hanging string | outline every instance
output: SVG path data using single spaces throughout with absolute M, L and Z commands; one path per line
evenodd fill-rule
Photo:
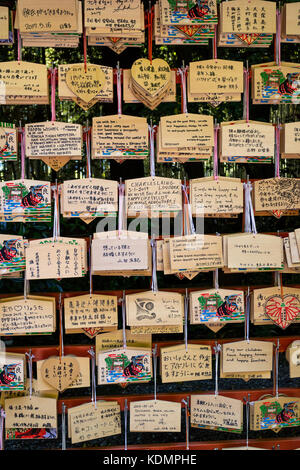
M 62 406 L 62 450 L 66 450 L 66 406 L 63 401 Z
M 185 198 L 184 203 L 184 207 L 187 208 L 188 214 L 189 228 L 189 232 L 193 234 L 196 234 L 196 232 L 193 221 L 192 214 L 191 206 L 189 200 L 186 183 L 185 182 L 182 186 L 182 188 Z
M 214 180 L 218 181 L 218 136 L 219 126 L 216 122 L 215 124 L 214 129 L 214 155 L 213 168 L 213 172 Z
M 22 60 L 22 40 L 20 35 L 20 31 L 18 28 L 17 33 L 17 46 L 18 62 L 21 62 Z
M 90 130 L 88 123 L 88 119 L 86 122 L 85 135 L 86 155 L 86 162 L 87 178 L 91 179 L 91 128 Z
M 127 451 L 127 431 L 128 413 L 128 408 L 127 399 L 125 399 L 124 410 L 124 450 Z
M 153 24 L 154 10 L 151 4 L 151 1 L 149 1 L 149 7 L 147 15 L 148 38 L 148 58 L 150 62 L 151 66 L 152 64 L 152 53 L 153 33 Z
M 90 241 L 89 246 L 89 288 L 90 298 L 92 297 L 93 285 L 92 268 L 92 237 L 90 234 L 89 241 Z
M 186 432 L 186 450 L 189 450 L 189 415 L 190 417 L 189 408 L 189 397 L 186 397 L 186 401 L 185 399 L 182 399 L 183 404 L 184 402 L 185 408 L 185 414 Z
M 56 121 L 56 111 L 55 107 L 56 91 L 56 82 L 57 68 L 53 68 L 52 66 L 51 71 L 51 122 Z
M 27 300 L 27 296 L 29 292 L 29 280 L 27 278 L 26 274 L 26 270 L 24 270 L 24 300 Z
M 244 87 L 243 106 L 243 119 L 246 120 L 247 124 L 249 121 L 249 88 L 250 76 L 248 66 L 248 60 L 247 62 L 247 66 L 248 67 L 244 68 Z
M 248 291 L 246 296 L 246 300 L 245 317 L 245 323 L 244 321 L 245 329 L 245 339 L 249 344 L 249 338 L 250 320 L 250 308 L 251 304 L 250 301 L 250 289 L 248 286 Z
M 152 259 L 152 279 L 151 286 L 152 292 L 156 292 L 158 291 L 157 272 L 157 252 L 156 241 L 155 239 L 151 239 Z
M 213 59 L 217 60 L 217 24 L 215 24 L 214 29 L 213 46 Z
M 57 192 L 56 188 L 53 188 L 54 207 L 53 220 L 53 242 L 57 241 L 57 206 L 56 202 L 57 198 Z
M 119 198 L 118 217 L 118 234 L 120 238 L 121 233 L 124 229 L 125 221 L 125 184 L 123 184 L 121 179 L 120 178 L 119 189 Z
M 219 284 L 218 280 L 219 276 L 219 270 L 217 267 L 213 273 L 214 283 L 214 288 L 215 290 L 219 290 Z
M 275 144 L 276 148 L 275 167 L 275 177 L 280 178 L 280 129 L 281 127 L 278 123 L 275 128 Z
M 125 291 L 123 291 L 122 304 L 122 321 L 123 339 L 123 348 L 125 349 L 127 348 L 126 335 L 126 302 Z
M 91 393 L 91 400 L 94 404 L 96 410 L 97 409 L 97 405 L 96 388 L 96 369 L 95 352 L 93 346 L 91 346 L 91 347 L 88 351 L 91 357 L 91 368 L 92 374 Z
M 3 408 L 1 406 L 0 408 L 0 450 L 4 450 L 4 440 L 3 436 L 4 432 L 4 426 L 5 412 Z
M 118 61 L 116 69 L 117 85 L 117 101 L 118 111 L 118 115 L 121 115 L 122 113 L 122 90 L 121 86 L 122 80 L 122 71 L 120 68 L 119 63 Z
M 148 125 L 149 137 L 149 142 L 150 156 L 149 154 L 150 160 L 150 173 L 151 177 L 155 177 L 155 145 L 154 141 L 157 128 L 156 124 L 154 127 L 152 124 L 152 119 L 150 125 Z
M 177 70 L 177 75 L 180 75 L 181 83 L 181 109 L 182 113 L 188 113 L 187 106 L 187 97 L 186 78 L 188 66 L 184 66 L 184 61 L 183 64 L 180 69 L 179 67 Z
M 57 181 L 56 180 L 56 184 L 53 188 L 54 200 L 54 206 L 53 225 L 53 242 L 57 241 L 57 240 L 60 235 L 60 229 L 59 210 L 59 190 L 57 185 Z
M 156 402 L 157 398 L 157 344 L 154 345 L 156 346 L 152 349 L 153 364 L 153 368 L 154 386 L 154 399 Z
M 279 337 L 277 340 L 277 345 L 275 350 L 274 361 L 275 362 L 274 367 L 274 371 L 273 376 L 274 374 L 274 378 L 275 386 L 274 384 L 275 390 L 275 397 L 278 398 L 278 391 L 279 373 L 279 346 L 280 348 Z
M 281 16 L 280 11 L 278 8 L 276 11 L 277 26 L 276 24 L 276 58 L 275 56 L 276 65 L 279 66 L 281 65 Z
M 281 288 L 281 281 L 280 274 L 278 271 L 274 273 L 275 275 L 275 285 L 279 288 Z
M 25 130 L 26 129 L 22 128 L 21 122 L 18 124 L 20 125 L 19 130 L 19 132 L 21 136 L 20 144 L 21 152 L 21 180 L 24 180 L 25 178 L 25 163 L 26 165 L 25 158 L 26 151 L 25 146 Z
M 59 317 L 60 321 L 59 338 L 59 358 L 63 357 L 64 356 L 64 352 L 63 333 L 63 327 L 62 302 L 62 296 L 60 292 L 59 299 Z
M 188 317 L 189 303 L 188 292 L 186 287 L 184 302 L 184 333 L 185 349 L 187 352 L 188 348 Z
M 221 349 L 221 345 L 216 342 L 215 343 L 214 349 L 215 355 L 215 396 L 219 395 L 218 394 L 218 376 L 219 360 L 219 356 Z
M 252 185 L 250 181 L 246 182 L 248 183 L 244 183 L 245 201 L 245 227 L 244 231 L 247 232 L 254 233 L 252 234 L 257 234 L 255 219 L 251 196 L 252 188 L 253 190 Z
M 29 393 L 30 399 L 32 396 L 32 387 L 33 373 L 33 369 L 32 360 L 34 357 L 34 355 L 32 355 L 32 352 L 30 348 L 29 353 L 25 351 L 25 354 L 28 358 L 28 363 L 29 381 Z
M 248 450 L 249 440 L 249 424 L 250 406 L 250 394 L 248 394 L 248 399 L 244 398 L 244 401 L 246 405 L 246 447 Z
M 84 26 L 83 31 L 83 46 L 84 64 L 84 71 L 86 74 L 87 70 L 87 44 L 86 33 L 86 29 Z

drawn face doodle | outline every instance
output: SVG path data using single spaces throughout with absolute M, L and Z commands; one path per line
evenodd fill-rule
M 154 319 L 156 318 L 156 314 L 153 310 L 155 306 L 154 302 L 150 299 L 136 299 L 135 303 L 136 305 L 137 320 L 140 321 L 146 319 Z

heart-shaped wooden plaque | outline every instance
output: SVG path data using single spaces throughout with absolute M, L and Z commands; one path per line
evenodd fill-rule
M 171 80 L 171 70 L 167 62 L 162 59 L 156 59 L 152 60 L 152 64 L 147 58 L 141 58 L 134 62 L 131 68 L 131 83 L 133 92 L 145 104 L 150 107 L 156 106 L 161 102 L 165 95 L 169 91 Z
M 289 294 L 282 297 L 279 295 L 275 295 L 268 299 L 265 306 L 265 313 L 275 324 L 279 326 L 283 329 L 287 328 L 300 313 L 300 303 L 298 298 L 293 295 Z
M 80 372 L 80 367 L 78 362 L 75 357 L 71 356 L 66 356 L 60 357 L 52 357 L 44 361 L 41 368 L 41 372 L 43 380 L 57 390 L 61 392 L 68 388 L 76 379 Z
M 66 74 L 66 83 L 68 87 L 75 95 L 86 103 L 88 103 L 96 97 L 104 86 L 106 81 L 105 75 L 99 66 L 91 64 L 86 64 L 86 72 L 85 69 L 84 64 L 76 64 L 70 67 Z

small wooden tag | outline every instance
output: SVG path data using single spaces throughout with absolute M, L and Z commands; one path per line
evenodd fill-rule
M 88 103 L 98 95 L 100 91 L 103 87 L 105 83 L 105 76 L 101 69 L 94 65 L 86 64 L 86 72 L 83 64 L 73 66 L 66 72 L 66 81 L 67 85 L 72 92 L 86 103 Z
M 53 387 L 61 392 L 68 388 L 76 379 L 80 372 L 80 367 L 78 361 L 72 356 L 65 356 L 63 357 L 52 357 L 44 361 L 41 370 L 42 378 Z

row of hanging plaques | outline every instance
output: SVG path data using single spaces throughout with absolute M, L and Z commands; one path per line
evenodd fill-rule
M 121 8 L 116 0 L 111 0 L 109 10 L 103 0 L 92 1 L 84 0 L 84 24 L 82 20 L 82 2 L 77 0 L 65 0 L 63 10 L 58 0 L 53 0 L 50 10 L 47 3 L 36 0 L 18 0 L 14 17 L 8 7 L 1 7 L 1 45 L 12 45 L 14 40 L 14 29 L 17 29 L 24 47 L 78 47 L 84 26 L 89 46 L 107 46 L 119 55 L 128 47 L 141 47 L 145 41 L 145 28 L 149 28 L 157 45 L 206 45 L 216 34 L 215 25 L 219 25 L 218 38 L 218 46 L 253 47 L 269 47 L 275 33 L 279 35 L 281 42 L 299 43 L 300 28 L 297 20 L 300 9 L 299 2 L 283 4 L 280 14 L 276 10 L 276 2 L 255 0 L 222 1 L 218 13 L 216 0 L 194 0 L 178 3 L 171 0 L 159 0 L 144 16 L 144 6 L 140 0 L 132 0 L 126 9 Z
M 84 277 L 89 269 L 90 275 L 111 276 L 155 276 L 157 271 L 161 271 L 166 275 L 174 274 L 181 278 L 193 279 L 197 274 L 221 269 L 226 273 L 264 272 L 299 273 L 300 262 L 299 235 L 300 228 L 283 238 L 275 235 L 243 232 L 226 235 L 203 235 L 195 234 L 173 237 L 155 241 L 149 239 L 147 233 L 122 230 L 99 232 L 94 233 L 91 243 L 89 265 L 87 259 L 87 241 L 83 238 L 62 237 L 58 235 L 48 238 L 27 241 L 22 236 L 8 235 L 1 235 L 1 248 L 0 273 L 1 277 L 19 277 L 21 272 L 25 271 L 26 280 L 75 278 Z
M 59 186 L 51 186 L 50 182 L 27 179 L 10 180 L 0 183 L 0 222 L 51 222 L 52 218 L 56 220 L 61 213 L 64 218 L 79 218 L 88 223 L 100 217 L 107 217 L 109 230 L 115 230 L 118 215 L 119 228 L 125 229 L 127 218 L 175 218 L 181 225 L 181 220 L 176 218 L 188 210 L 191 222 L 191 216 L 196 217 L 199 224 L 206 217 L 217 217 L 230 218 L 249 213 L 249 204 L 257 216 L 272 216 L 279 218 L 284 215 L 297 215 L 300 208 L 299 178 L 276 177 L 244 183 L 238 178 L 212 176 L 189 180 L 190 199 L 187 194 L 186 184 L 182 184 L 181 180 L 156 176 L 146 177 L 126 180 L 125 184 L 115 181 L 96 178 L 85 178 L 66 181 Z M 128 230 L 136 230 L 135 226 L 129 224 Z M 204 224 L 196 232 L 203 233 Z M 54 212 L 52 215 L 52 199 L 54 202 Z M 179 232 L 174 228 L 174 234 Z
M 57 439 L 57 404 L 58 392 L 62 392 L 68 388 L 90 387 L 90 358 L 70 355 L 55 356 L 36 362 L 36 380 L 32 376 L 32 352 L 28 354 L 31 366 L 28 380 L 26 376 L 26 360 L 25 355 L 13 353 L 1 353 L 1 403 L 5 411 L 1 413 L 1 421 L 5 417 L 5 439 L 31 438 L 36 439 Z M 119 403 L 110 401 L 96 401 L 95 368 L 95 356 L 97 356 L 98 377 L 97 381 L 99 385 L 145 382 L 149 382 L 156 373 L 156 352 L 151 350 L 151 337 L 143 336 L 131 341 L 129 346 L 122 344 L 124 334 L 121 330 L 119 335 L 114 334 L 112 338 L 104 338 L 108 334 L 100 335 L 101 342 L 96 347 L 96 355 L 92 350 L 92 402 L 68 409 L 68 436 L 71 440 L 72 444 L 121 433 Z M 216 383 L 215 394 L 192 394 L 190 398 L 190 425 L 196 428 L 241 433 L 243 429 L 243 401 L 218 394 L 218 358 L 221 350 L 220 378 L 242 378 L 246 380 L 253 378 L 271 378 L 274 345 L 267 341 L 244 340 L 216 346 Z M 161 375 L 163 383 L 175 381 L 182 382 L 193 380 L 212 380 L 212 356 L 210 346 L 191 344 L 161 348 Z M 157 399 L 156 384 L 154 390 L 154 400 L 138 400 L 130 403 L 130 432 L 181 432 L 181 403 Z M 246 404 L 250 406 L 250 430 L 258 431 L 271 429 L 276 432 L 283 428 L 300 426 L 299 397 L 280 395 L 276 392 L 275 396 L 267 395 Z M 286 351 L 286 357 L 290 364 L 293 377 L 298 376 L 299 362 L 295 364 L 295 359 L 299 353 L 299 341 L 290 344 Z M 275 355 L 278 364 L 278 348 Z M 114 343 L 115 349 L 109 349 Z
M 202 235 L 194 234 L 168 238 L 155 242 L 149 240 L 147 233 L 122 230 L 118 231 L 95 232 L 91 244 L 90 271 L 92 275 L 117 276 L 153 276 L 153 270 L 162 271 L 166 274 L 178 274 L 191 279 L 201 272 L 206 272 L 221 268 L 225 272 L 250 272 L 277 271 L 285 273 L 297 273 L 299 269 L 299 248 L 295 237 L 291 246 L 289 237 L 283 238 L 273 235 L 243 232 L 220 236 L 216 235 Z M 27 280 L 42 279 L 55 279 L 83 277 L 89 269 L 87 261 L 87 241 L 83 238 L 77 238 L 56 236 L 28 241 L 19 236 L 6 234 L 1 236 L 1 276 L 18 274 L 25 270 Z M 295 229 L 297 236 L 300 229 Z
M 5 407 L 5 438 L 9 440 L 14 439 L 58 439 L 57 424 L 57 400 L 51 397 L 46 394 L 38 394 L 16 398 L 6 398 L 4 403 Z M 95 402 L 89 402 L 68 409 L 67 432 L 72 445 L 115 435 L 122 434 L 121 423 L 121 410 L 118 401 L 99 400 Z M 207 394 L 191 395 L 190 420 L 190 426 L 194 428 L 234 433 L 239 434 L 243 432 L 243 401 L 220 395 Z M 181 402 L 155 399 L 151 400 L 131 401 L 130 406 L 130 432 L 181 432 Z M 268 396 L 259 400 L 250 403 L 250 430 L 255 431 L 271 430 L 278 432 L 283 429 L 299 426 L 299 397 Z
M 243 62 L 220 59 L 211 59 L 195 62 L 191 62 L 187 76 L 187 101 L 192 102 L 206 102 L 216 106 L 223 102 L 232 102 L 241 101 L 241 95 L 244 91 L 244 75 Z M 58 65 L 58 97 L 62 100 L 72 100 L 86 111 L 97 102 L 113 102 L 113 68 L 100 65 L 79 63 Z M 130 70 L 124 72 L 123 89 L 125 99 L 129 102 L 141 102 L 150 109 L 154 109 L 163 101 L 176 101 L 175 84 L 175 73 L 166 61 L 157 57 L 151 61 L 145 58 L 135 60 Z M 48 69 L 46 65 L 16 60 L 18 61 L 0 62 L 0 77 L 3 84 L 0 96 L 2 105 L 49 104 L 49 92 Z M 286 62 L 271 62 L 251 66 L 252 99 L 254 104 L 299 104 L 299 64 Z M 53 79 L 52 91 L 55 92 L 55 81 L 56 69 L 51 69 L 53 73 Z M 187 70 L 184 68 L 184 81 Z
M 212 116 L 187 113 L 162 117 L 158 126 L 153 127 L 154 134 L 149 136 L 149 127 L 145 118 L 126 115 L 115 115 L 93 118 L 93 126 L 86 131 L 80 124 L 51 121 L 26 124 L 24 130 L 19 131 L 12 123 L 0 123 L 0 138 L 1 144 L 0 161 L 17 161 L 19 133 L 21 137 L 21 157 L 43 161 L 57 171 L 70 160 L 81 160 L 83 152 L 82 145 L 84 135 L 88 157 L 94 159 L 112 159 L 120 162 L 133 159 L 144 159 L 150 156 L 150 149 L 156 139 L 156 159 L 157 163 L 170 162 L 186 162 L 210 159 L 216 153 L 220 162 L 248 163 L 271 163 L 281 156 L 281 158 L 299 159 L 299 146 L 300 122 L 286 123 L 280 126 L 262 122 L 244 120 L 229 122 L 222 122 L 219 127 L 213 125 Z M 215 140 L 215 133 L 220 139 Z
M 188 317 L 191 325 L 203 325 L 216 332 L 227 325 L 252 321 L 256 325 L 267 325 L 274 324 L 285 330 L 290 324 L 298 324 L 300 309 L 300 296 L 298 288 L 282 286 L 253 289 L 245 307 L 243 291 L 234 289 L 210 288 L 203 290 L 192 290 L 187 297 L 177 292 L 153 290 L 124 295 L 122 310 L 123 321 L 130 329 L 133 339 L 142 334 L 164 334 L 183 333 L 184 329 L 188 327 Z M 55 299 L 47 296 L 32 295 L 24 293 L 24 296 L 3 297 L 0 301 L 0 336 L 20 336 L 52 334 L 56 329 L 56 310 Z M 118 298 L 114 295 L 105 295 L 92 293 L 64 298 L 64 322 L 66 334 L 73 334 L 82 333 L 92 338 L 103 332 L 115 331 L 118 327 Z

